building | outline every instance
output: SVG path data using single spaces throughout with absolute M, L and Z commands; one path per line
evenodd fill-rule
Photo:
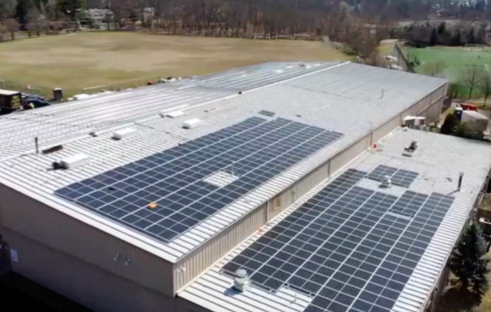
M 101 9 L 93 8 L 87 10 L 88 14 L 90 18 L 95 24 L 99 24 L 106 23 L 114 18 L 113 17 L 113 13 L 111 10 L 107 9 Z
M 448 84 L 445 80 L 351 63 L 330 62 L 322 63 L 267 63 L 200 77 L 139 88 L 11 115 L 0 118 L 4 135 L 0 137 L 0 225 L 5 262 L 1 264 L 95 311 L 164 311 L 168 312 L 243 311 L 398 311 L 423 311 L 437 284 L 445 280 L 445 262 L 486 182 L 491 163 L 487 158 L 491 149 L 488 144 L 399 127 L 407 116 L 424 116 L 428 122 L 438 119 Z M 234 270 L 243 266 L 252 281 L 243 293 L 233 290 Z M 350 257 L 352 253 L 368 245 L 377 253 L 365 259 Z M 359 287 L 347 287 L 350 280 L 339 281 L 348 274 L 357 274 Z M 340 256 L 351 261 L 351 267 L 333 268 Z M 284 270 L 286 251 L 285 247 L 297 258 Z M 332 281 L 337 282 L 336 296 L 327 298 Z M 358 271 L 354 263 L 378 269 Z M 384 275 L 392 266 L 395 281 Z M 275 269 L 269 277 L 261 264 Z M 267 240 L 269 249 L 254 250 Z M 359 244 L 345 239 L 355 233 Z M 459 172 L 465 172 L 458 192 Z M 392 186 L 380 189 L 381 180 Z M 321 262 L 332 255 L 336 254 L 332 262 Z M 404 242 L 410 250 L 401 251 Z M 375 286 L 385 280 L 386 287 Z M 402 261 L 396 266 L 390 259 Z M 375 235 L 386 231 L 387 237 Z M 319 231 L 327 224 L 326 233 Z

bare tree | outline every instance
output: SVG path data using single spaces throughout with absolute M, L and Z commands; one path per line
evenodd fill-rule
M 491 69 L 487 69 L 483 74 L 480 81 L 480 90 L 484 99 L 484 106 L 486 106 L 487 100 L 490 95 L 491 97 Z
M 468 98 L 471 98 L 474 91 L 480 78 L 481 78 L 483 67 L 479 65 L 468 65 L 464 71 L 463 76 L 463 81 L 469 91 L 468 96 Z

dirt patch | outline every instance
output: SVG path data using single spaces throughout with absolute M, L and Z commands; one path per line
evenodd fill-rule
M 347 56 L 319 42 L 283 40 L 264 40 L 163 36 L 134 33 L 81 33 L 71 36 L 55 36 L 9 42 L 0 44 L 0 79 L 12 80 L 21 83 L 50 87 L 79 88 L 138 78 L 144 78 L 154 76 L 177 76 L 200 75 L 267 61 L 304 61 L 347 60 Z

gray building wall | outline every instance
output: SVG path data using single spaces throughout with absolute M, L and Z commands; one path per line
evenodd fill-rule
M 10 231 L 47 247 L 85 262 L 127 280 L 170 296 L 174 295 L 172 276 L 172 264 L 146 252 L 117 238 L 63 213 L 36 200 L 5 186 L 0 184 L 0 229 Z M 38 253 L 27 250 L 23 257 L 36 259 Z M 127 258 L 131 259 L 130 265 L 124 265 Z M 15 248 L 10 241 L 6 240 L 10 244 L 11 248 Z M 122 255 L 115 261 L 116 254 Z M 62 286 L 65 280 L 60 280 Z
M 143 312 L 170 311 L 162 308 L 174 305 L 174 298 L 155 291 L 134 282 L 118 276 L 84 261 L 79 258 L 64 253 L 4 228 L 0 228 L 1 232 L 10 245 L 11 250 L 17 254 L 16 261 L 11 261 L 12 267 L 14 271 L 88 308 L 98 312 L 132 312 L 136 311 Z

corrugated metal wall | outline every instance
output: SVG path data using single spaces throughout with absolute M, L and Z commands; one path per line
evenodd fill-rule
M 396 116 L 385 124 L 380 127 L 373 132 L 372 139 L 372 143 L 378 142 L 381 139 L 389 133 L 401 125 L 401 121 L 400 116 Z
M 98 312 L 153 312 L 172 311 L 162 307 L 172 307 L 174 298 L 167 296 L 125 279 L 120 278 L 115 275 L 68 255 L 59 252 L 54 249 L 0 227 L 1 232 L 9 243 L 12 250 L 16 251 L 17 261 L 12 261 L 13 269 L 20 274 L 54 291 L 75 301 L 88 308 Z
M 172 279 L 172 265 L 165 261 L 138 248 L 75 219 L 5 186 L 0 184 L 0 198 L 2 199 L 1 226 L 55 249 L 122 277 L 171 296 L 174 294 Z M 120 254 L 121 258 L 117 261 L 113 260 L 116 254 Z M 131 259 L 130 266 L 124 263 L 127 258 Z
M 371 133 L 363 137 L 346 149 L 332 158 L 330 162 L 330 174 L 334 173 L 363 152 L 371 146 L 372 139 L 371 141 L 372 134 Z
M 296 199 L 298 199 L 303 196 L 328 177 L 329 177 L 329 166 L 330 160 L 324 164 L 320 166 L 312 172 L 307 176 L 302 179 L 297 183 L 294 186 L 295 191 Z
M 266 223 L 266 214 L 267 204 L 263 204 L 258 208 L 251 212 L 236 223 L 232 225 L 176 263 L 174 270 L 175 289 L 179 290 L 202 273 L 213 264 L 245 239 L 251 235 Z

